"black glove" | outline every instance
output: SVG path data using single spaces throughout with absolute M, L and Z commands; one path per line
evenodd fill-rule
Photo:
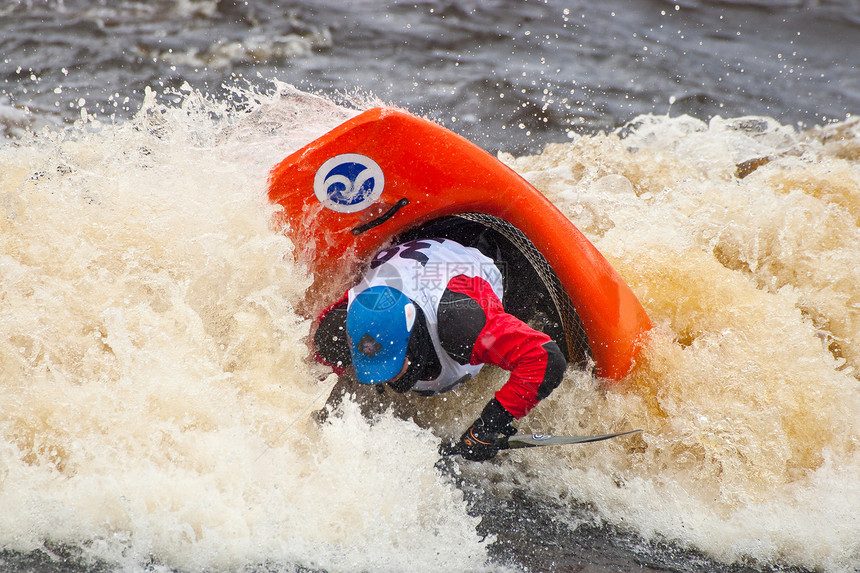
M 499 443 L 501 435 L 508 436 L 514 435 L 517 430 L 510 425 L 514 418 L 494 397 L 484 408 L 481 415 L 461 437 L 458 443 L 454 445 L 453 452 L 468 460 L 475 461 L 484 461 L 492 458 L 499 452 Z

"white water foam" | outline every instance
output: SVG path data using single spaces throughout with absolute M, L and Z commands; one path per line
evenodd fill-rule
M 860 475 L 860 304 L 860 162 L 860 121 L 799 134 L 766 118 L 714 119 L 708 124 L 691 118 L 645 117 L 622 139 L 615 135 L 582 138 L 568 145 L 550 146 L 540 157 L 505 158 L 547 194 L 597 245 L 635 289 L 656 326 L 638 370 L 615 391 L 603 393 L 586 378 L 554 395 L 558 405 L 540 410 L 550 427 L 599 431 L 637 426 L 646 429 L 640 442 L 565 451 L 559 472 L 559 453 L 529 457 L 529 466 L 551 491 L 593 504 L 608 521 L 630 527 L 647 539 L 674 539 L 726 562 L 786 563 L 831 571 L 856 571 L 860 564 L 860 488 L 854 476 Z M 757 169 L 740 178 L 738 164 Z
M 461 492 L 434 468 L 438 436 L 454 436 L 471 421 L 505 375 L 492 369 L 455 394 L 436 398 L 396 397 L 390 411 L 368 421 L 349 400 L 341 415 L 320 426 L 309 415 L 325 398 L 335 378 L 307 358 L 309 319 L 297 310 L 312 279 L 292 259 L 293 244 L 268 226 L 273 209 L 265 200 L 267 172 L 277 161 L 356 113 L 280 85 L 273 94 L 237 93 L 246 102 L 239 110 L 186 90 L 171 107 L 156 103 L 152 93 L 133 122 L 102 125 L 89 116 L 65 132 L 46 131 L 0 148 L 0 525 L 0 547 L 26 553 L 48 543 L 78 547 L 87 555 L 133 571 L 155 566 L 185 570 L 236 569 L 266 562 L 336 571 L 475 571 L 500 567 L 486 564 L 488 539 L 480 539 Z M 590 504 L 601 518 L 651 540 L 667 539 L 727 562 L 752 561 L 847 572 L 860 567 L 860 538 L 858 338 L 860 334 L 858 123 L 850 122 L 803 134 L 765 119 L 700 121 L 648 116 L 624 134 L 575 138 L 532 157 L 502 157 L 556 203 L 611 261 L 639 295 L 656 326 L 635 372 L 609 391 L 587 374 L 570 372 L 562 386 L 519 425 L 524 432 L 597 433 L 641 427 L 644 435 L 598 444 L 510 453 L 493 464 L 463 464 L 462 470 L 502 496 L 513 486 L 564 503 Z M 752 171 L 742 179 L 735 172 L 743 161 Z
M 86 555 L 135 568 L 150 562 L 184 570 L 229 569 L 266 561 L 333 570 L 479 570 L 487 555 L 459 491 L 434 469 L 438 439 L 413 424 L 387 414 L 370 423 L 348 404 L 343 416 L 320 428 L 308 416 L 326 397 L 334 378 L 308 361 L 306 338 L 310 322 L 293 310 L 311 281 L 303 268 L 292 263 L 292 244 L 268 225 L 273 209 L 265 199 L 267 172 L 278 159 L 356 113 L 286 89 L 288 95 L 260 101 L 240 113 L 190 94 L 175 108 L 154 103 L 154 93 L 134 122 L 116 126 L 83 121 L 66 133 L 46 132 L 3 147 L 2 212 L 0 219 L 0 368 L 3 374 L 0 407 L 0 546 L 26 552 L 47 542 L 81 547 Z

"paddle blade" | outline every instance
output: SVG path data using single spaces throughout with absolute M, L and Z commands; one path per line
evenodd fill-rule
M 513 449 L 559 445 L 575 444 L 601 441 L 617 437 L 631 434 L 641 432 L 641 429 L 618 433 L 601 435 L 581 436 L 558 436 L 538 434 L 513 435 L 500 443 L 500 449 Z

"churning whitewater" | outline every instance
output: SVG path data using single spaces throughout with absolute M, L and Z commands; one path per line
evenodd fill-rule
M 187 89 L 160 99 L 151 91 L 133 120 L 105 124 L 85 113 L 73 126 L 23 136 L 0 147 L 0 543 L 8 555 L 62 548 L 82 565 L 100 563 L 112 571 L 176 570 L 501 571 L 521 566 L 493 559 L 493 543 L 504 531 L 483 535 L 460 479 L 503 503 L 516 493 L 553 501 L 553 520 L 573 532 L 584 523 L 564 507 L 588 507 L 590 521 L 609 524 L 642 540 L 695 551 L 717 562 L 849 572 L 860 569 L 860 264 L 860 123 L 855 119 L 804 132 L 763 117 L 701 119 L 646 115 L 615 133 L 575 137 L 532 156 L 499 156 L 555 203 L 610 261 L 638 295 L 655 325 L 634 372 L 610 391 L 589 373 L 569 370 L 561 387 L 519 424 L 521 433 L 594 434 L 643 427 L 642 435 L 590 445 L 506 452 L 491 463 L 437 465 L 439 440 L 457 435 L 505 378 L 494 368 L 451 395 L 436 398 L 390 397 L 387 412 L 367 419 L 351 400 L 320 425 L 312 414 L 323 405 L 336 377 L 308 356 L 310 277 L 293 259 L 294 246 L 270 222 L 276 209 L 265 201 L 268 171 L 281 159 L 359 112 L 276 83 L 270 92 L 243 91 L 225 102 Z

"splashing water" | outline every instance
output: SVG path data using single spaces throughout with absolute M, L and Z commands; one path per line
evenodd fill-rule
M 335 378 L 308 358 L 309 319 L 297 310 L 312 280 L 292 258 L 293 244 L 268 225 L 274 209 L 265 200 L 267 173 L 277 161 L 357 113 L 278 84 L 271 93 L 236 90 L 235 101 L 214 101 L 188 89 L 161 99 L 151 92 L 133 121 L 103 125 L 86 116 L 66 131 L 44 131 L 0 148 L 0 537 L 0 548 L 22 553 L 55 546 L 74 547 L 82 558 L 126 569 L 232 570 L 264 564 L 338 571 L 472 571 L 504 569 L 487 558 L 493 537 L 482 538 L 461 489 L 436 467 L 438 439 L 458 434 L 505 377 L 493 368 L 455 394 L 434 398 L 394 397 L 385 413 L 367 420 L 351 400 L 322 426 L 309 415 L 324 402 Z M 860 432 L 860 265 L 860 122 L 850 121 L 803 133 L 764 118 L 697 120 L 646 115 L 617 133 L 577 138 L 531 157 L 500 156 L 547 195 L 596 245 L 634 288 L 656 325 L 635 372 L 610 391 L 588 374 L 570 371 L 561 387 L 520 424 L 521 431 L 592 433 L 643 427 L 643 437 L 581 447 L 512 452 L 491 464 L 462 464 L 458 471 L 503 500 L 514 488 L 557 503 L 589 505 L 598 519 L 632 532 L 644 540 L 667 540 L 717 559 L 851 572 L 860 566 Z M 563 511 L 553 517 L 574 531 L 580 524 Z
M 619 393 L 596 393 L 589 382 L 558 396 L 563 403 L 548 412 L 552 424 L 563 423 L 561 412 L 576 412 L 577 422 L 593 429 L 620 420 L 648 429 L 641 444 L 630 452 L 617 447 L 598 459 L 572 449 L 573 470 L 567 475 L 550 473 L 551 459 L 541 469 L 553 491 L 590 501 L 611 521 L 622 521 L 646 538 L 677 538 L 726 562 L 748 559 L 848 572 L 860 565 L 860 540 L 857 536 L 860 491 L 854 478 L 860 468 L 858 423 L 860 415 L 859 353 L 860 215 L 860 121 L 800 134 L 764 118 L 714 119 L 708 124 L 689 118 L 646 117 L 633 126 L 623 139 L 615 135 L 581 139 L 571 144 L 548 147 L 541 156 L 507 160 L 552 199 L 587 234 L 633 286 L 657 326 L 639 367 Z M 741 179 L 738 165 L 762 165 Z

